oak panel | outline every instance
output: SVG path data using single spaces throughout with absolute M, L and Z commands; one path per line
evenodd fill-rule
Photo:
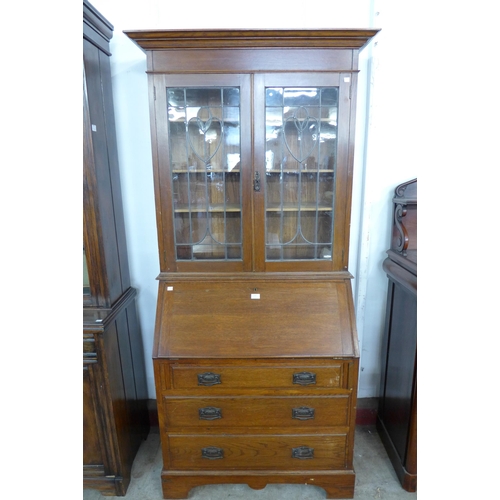
M 309 434 L 295 435 L 277 435 L 273 436 L 263 435 L 235 436 L 224 435 L 198 436 L 186 436 L 171 434 L 168 436 L 170 465 L 174 469 L 192 469 L 211 470 L 223 468 L 238 469 L 250 468 L 255 469 L 295 470 L 310 467 L 318 470 L 344 468 L 346 461 L 346 435 L 313 435 Z M 307 458 L 301 459 L 292 457 L 292 449 L 302 447 L 313 448 L 313 458 Z M 217 459 L 208 459 L 202 457 L 202 449 L 212 447 L 222 449 L 223 458 Z
M 314 356 L 318 357 L 351 356 L 355 354 L 350 311 L 346 306 L 348 289 L 343 282 L 301 283 L 266 282 L 249 284 L 244 282 L 202 282 L 197 284 L 191 283 L 166 284 L 168 290 L 164 295 L 164 310 L 170 313 L 163 316 L 161 324 L 162 335 L 159 341 L 158 357 L 261 357 Z
M 349 413 L 349 396 L 345 395 L 337 396 L 299 397 L 252 397 L 244 396 L 209 398 L 163 398 L 163 406 L 166 417 L 165 425 L 169 429 L 207 427 L 217 428 L 237 426 L 260 427 L 258 426 L 291 427 L 347 426 Z

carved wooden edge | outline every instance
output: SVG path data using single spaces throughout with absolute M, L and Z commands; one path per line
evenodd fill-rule
M 123 32 L 127 36 L 143 50 L 159 50 L 185 48 L 217 49 L 228 48 L 334 48 L 361 49 L 378 33 L 379 29 L 359 29 L 355 30 L 343 29 L 296 30 L 211 30 L 127 30 Z
M 114 27 L 101 13 L 86 0 L 83 0 L 83 38 L 94 44 L 105 53 L 110 56 L 109 43 L 113 35 Z
M 406 204 L 412 202 L 417 204 L 417 188 L 416 190 L 417 182 L 417 178 L 416 178 L 399 185 L 395 188 L 395 195 L 393 200 L 395 203 L 399 203 Z
M 394 250 L 388 250 L 387 252 L 388 258 L 400 266 L 414 275 L 417 276 L 417 263 L 408 258 L 401 253 Z
M 96 333 L 104 331 L 107 326 L 125 309 L 130 305 L 136 296 L 137 292 L 135 288 L 129 287 L 113 305 L 111 308 L 96 308 L 98 307 L 83 308 L 83 329 L 84 333 Z
M 395 195 L 393 199 L 394 206 L 394 225 L 399 235 L 399 240 L 394 249 L 406 256 L 409 243 L 409 238 L 407 230 L 403 222 L 403 220 L 407 213 L 407 205 L 417 205 L 417 179 L 413 179 L 399 185 L 395 189 Z
M 411 273 L 408 269 L 403 268 L 388 257 L 383 263 L 383 268 L 389 278 L 396 282 L 405 288 L 410 292 L 415 295 L 417 295 L 417 278 L 416 274 Z

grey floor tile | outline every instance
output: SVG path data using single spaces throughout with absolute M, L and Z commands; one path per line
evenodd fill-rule
M 369 426 L 358 426 L 356 429 L 354 466 L 356 471 L 355 500 L 381 499 L 386 500 L 415 500 L 417 497 L 417 493 L 411 493 L 407 492 L 402 488 L 375 427 Z

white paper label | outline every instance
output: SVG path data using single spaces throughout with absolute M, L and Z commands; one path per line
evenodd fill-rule
M 167 289 L 167 291 L 173 291 L 173 286 L 168 286 Z
M 252 293 L 254 294 L 251 294 L 251 299 L 258 299 L 256 300 L 260 299 L 260 294 L 256 293 Z
M 97 131 L 97 128 L 95 124 L 92 124 L 91 128 L 92 126 L 92 131 L 95 132 Z

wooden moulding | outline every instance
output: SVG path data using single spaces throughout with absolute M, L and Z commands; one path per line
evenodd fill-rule
M 357 30 L 328 30 L 150 30 L 124 31 L 124 33 L 148 55 L 148 73 L 223 73 L 268 72 L 299 71 L 357 71 L 357 54 L 379 31 L 375 29 Z
M 291 273 L 285 272 L 281 273 L 277 272 L 271 273 L 265 272 L 215 273 L 199 273 L 163 272 L 158 275 L 157 279 L 164 282 L 175 281 L 179 281 L 186 282 L 191 281 L 195 282 L 206 281 L 241 281 L 245 282 L 260 281 L 294 281 L 299 282 L 310 281 L 314 282 L 323 281 L 338 281 L 349 280 L 353 278 L 352 274 L 347 271 L 342 272 L 326 272 L 322 273 L 318 272 L 297 272 Z
M 131 305 L 136 296 L 137 292 L 135 288 L 128 288 L 124 294 L 110 308 L 88 307 L 83 309 L 83 333 L 102 333 L 116 318 L 123 311 Z
M 94 44 L 101 50 L 108 55 L 111 55 L 109 48 L 109 43 L 112 38 L 114 29 L 113 25 L 98 12 L 91 4 L 84 0 L 83 5 L 83 38 Z
M 383 263 L 383 268 L 389 278 L 395 281 L 406 289 L 411 293 L 416 296 L 417 294 L 417 282 L 416 269 L 413 274 L 412 268 L 408 269 L 399 265 L 390 258 L 386 258 Z M 416 268 L 416 264 L 414 267 Z
M 309 48 L 321 47 L 328 48 L 334 48 L 361 49 L 380 30 L 374 29 L 348 30 L 344 29 L 296 30 L 256 30 L 138 30 L 124 31 L 125 34 L 144 50 L 160 50 L 176 48 L 270 48 L 278 47 L 283 48 Z

